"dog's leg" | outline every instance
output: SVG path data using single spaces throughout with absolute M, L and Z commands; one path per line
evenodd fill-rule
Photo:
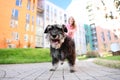
M 70 72 L 72 73 L 75 72 L 75 55 L 74 57 L 72 56 L 68 58 L 67 57 L 70 68 Z
M 65 56 L 63 52 L 61 51 L 59 55 L 59 57 L 61 65 L 63 65 L 65 59 L 64 55 Z
M 55 71 L 56 70 L 58 66 L 59 60 L 55 58 L 52 59 L 52 63 L 53 67 L 49 70 L 51 71 Z
M 70 71 L 71 73 L 75 72 L 75 66 L 74 65 L 70 65 Z

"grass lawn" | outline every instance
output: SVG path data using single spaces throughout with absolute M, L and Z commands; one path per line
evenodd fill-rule
M 113 60 L 115 60 L 120 61 L 120 56 L 108 56 L 106 57 L 102 57 L 101 59 Z
M 89 59 L 85 56 L 87 55 L 83 55 L 81 56 L 77 56 L 77 59 L 80 60 L 84 60 Z
M 94 64 L 95 63 L 99 65 L 108 66 L 106 67 L 116 68 L 120 69 L 120 56 L 106 56 L 108 57 L 96 58 L 98 59 L 94 60 Z
M 39 48 L 16 48 L 12 49 L 0 49 L 0 64 L 8 64 L 23 63 L 34 63 L 43 62 L 47 62 L 51 61 L 50 53 L 49 49 Z

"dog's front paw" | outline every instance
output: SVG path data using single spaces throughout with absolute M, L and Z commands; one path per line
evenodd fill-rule
M 57 66 L 53 66 L 50 70 L 51 71 L 55 71 L 57 68 Z
M 70 72 L 72 73 L 76 71 L 74 66 L 70 66 Z
M 55 71 L 57 69 L 50 69 L 50 71 Z
M 75 72 L 75 70 L 70 70 L 71 73 Z

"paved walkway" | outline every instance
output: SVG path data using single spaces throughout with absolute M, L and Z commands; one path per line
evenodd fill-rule
M 70 73 L 69 71 L 69 67 L 67 63 L 64 64 L 59 66 L 57 70 L 53 72 L 49 71 L 49 70 L 51 67 L 51 63 L 43 63 L 27 64 L 14 64 L 4 65 L 0 65 L 0 80 L 120 80 L 120 70 L 116 69 L 109 68 L 101 66 L 96 65 L 90 60 L 86 60 L 82 61 L 77 61 L 76 64 L 77 62 L 76 69 L 77 71 L 74 73 Z

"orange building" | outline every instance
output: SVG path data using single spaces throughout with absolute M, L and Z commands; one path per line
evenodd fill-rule
M 36 16 L 38 8 L 37 7 L 37 1 L 39 0 L 6 0 L 8 1 L 4 0 L 0 0 L 0 48 L 20 48 L 31 47 L 35 47 L 35 41 L 36 25 Z

